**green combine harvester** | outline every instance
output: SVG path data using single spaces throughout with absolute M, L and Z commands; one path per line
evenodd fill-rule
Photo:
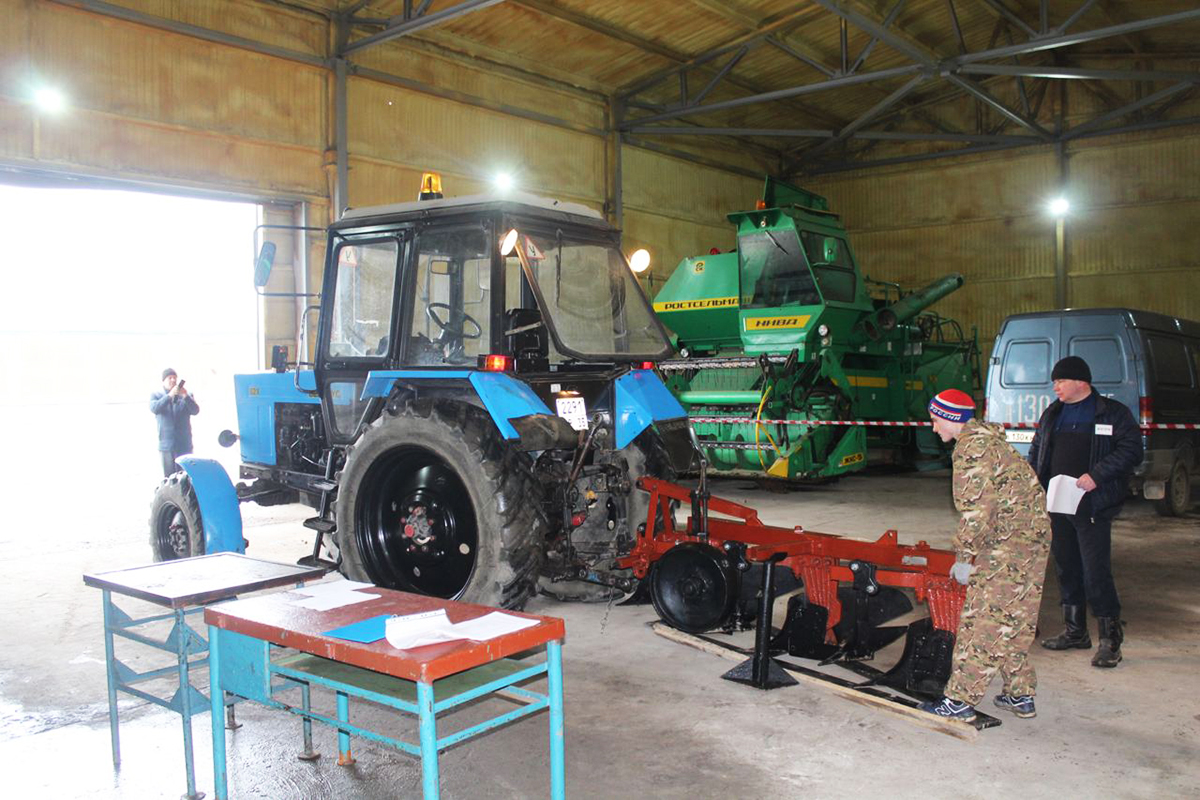
M 737 250 L 683 259 L 652 304 L 663 323 L 674 332 L 680 358 L 659 364 L 667 385 L 684 405 L 713 469 L 727 473 L 803 481 L 823 480 L 864 468 L 869 461 L 919 465 L 946 455 L 930 429 L 902 423 L 928 420 L 927 405 L 933 394 L 951 387 L 970 392 L 978 387 L 979 363 L 977 336 L 966 336 L 958 323 L 926 309 L 963 285 L 962 275 L 950 274 L 916 291 L 863 277 L 849 247 L 845 228 L 823 197 L 768 177 L 758 209 L 728 215 L 737 228 Z

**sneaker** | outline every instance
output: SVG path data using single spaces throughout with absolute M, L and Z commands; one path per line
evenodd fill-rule
M 1036 711 L 1033 696 L 1016 696 L 1005 694 L 999 694 L 994 697 L 994 703 L 997 708 L 1010 711 L 1020 718 L 1032 718 L 1036 716 Z
M 974 721 L 976 717 L 975 708 L 967 704 L 945 697 L 940 701 L 931 701 L 923 702 L 918 706 L 920 710 L 940 716 L 966 722 Z

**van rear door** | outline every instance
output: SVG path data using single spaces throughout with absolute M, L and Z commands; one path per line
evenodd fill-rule
M 1054 399 L 1051 370 L 1059 356 L 1062 321 L 1057 314 L 1041 316 L 1020 316 L 1006 320 L 999 334 L 990 360 L 988 374 L 986 420 L 993 422 L 1033 426 Z M 1033 430 L 1009 430 L 1006 437 L 1022 455 L 1026 455 L 1033 436 Z
M 1066 314 L 1062 320 L 1062 346 L 1060 357 L 1071 355 L 1079 356 L 1087 362 L 1092 374 L 1092 385 L 1102 396 L 1114 399 L 1128 407 L 1136 421 L 1139 411 L 1139 382 L 1134 365 L 1135 357 L 1130 337 L 1131 331 L 1125 315 L 1117 313 L 1097 314 Z

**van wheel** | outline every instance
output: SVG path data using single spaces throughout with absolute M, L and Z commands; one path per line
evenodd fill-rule
M 1167 481 L 1164 499 L 1156 502 L 1156 511 L 1162 516 L 1184 516 L 1191 510 L 1191 483 L 1189 471 L 1183 458 L 1177 457 Z

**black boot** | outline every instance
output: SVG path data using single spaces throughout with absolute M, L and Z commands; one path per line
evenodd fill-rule
M 1120 649 L 1123 640 L 1123 623 L 1117 618 L 1098 617 L 1099 637 L 1099 644 L 1097 652 L 1091 662 L 1094 667 L 1113 668 L 1122 660 Z
M 1063 633 L 1055 637 L 1043 639 L 1041 643 L 1043 647 L 1053 650 L 1080 649 L 1090 649 L 1092 645 L 1087 629 L 1086 614 L 1086 607 L 1081 605 L 1062 605 L 1065 628 Z

